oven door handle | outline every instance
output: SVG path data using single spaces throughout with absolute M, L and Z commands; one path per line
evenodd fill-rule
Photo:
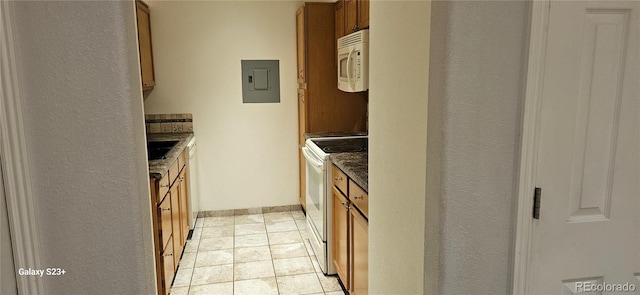
M 316 168 L 317 170 L 321 170 L 323 165 L 323 161 L 321 161 L 311 153 L 307 147 L 302 147 L 302 151 L 304 156 L 307 161 L 307 164 L 309 164 Z

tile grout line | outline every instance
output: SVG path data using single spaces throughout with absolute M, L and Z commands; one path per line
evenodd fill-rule
M 316 278 L 320 284 L 323 295 L 327 292 L 324 287 L 318 273 L 313 265 L 313 257 L 308 251 L 305 241 L 303 237 L 302 230 L 309 231 L 305 228 L 301 229 L 299 221 L 305 219 L 297 219 L 295 215 L 293 215 L 293 211 L 289 211 L 287 215 L 291 217 L 295 224 L 297 229 L 295 232 L 300 236 L 302 245 L 305 253 L 302 257 L 306 257 L 308 262 L 310 262 L 312 266 L 312 273 L 316 273 Z M 275 269 L 275 258 L 272 249 L 272 242 L 268 233 L 266 224 L 268 224 L 264 217 L 264 213 L 261 213 L 262 221 L 260 222 L 249 222 L 262 225 L 267 239 L 267 247 L 269 251 L 269 256 L 271 260 L 274 274 L 273 278 L 274 278 L 278 294 L 282 294 L 279 286 Z M 233 220 L 233 224 L 232 257 L 232 267 L 233 271 L 232 278 L 232 292 L 235 292 L 236 285 L 235 268 L 238 263 L 236 260 L 236 250 L 238 249 L 236 241 L 236 225 L 239 225 L 234 215 Z M 200 253 L 201 249 L 202 233 L 204 230 L 204 220 L 202 220 L 202 226 L 200 227 L 199 234 L 197 239 L 198 245 L 196 248 L 194 262 L 194 267 L 189 281 L 189 285 L 187 289 L 187 293 L 191 291 L 192 283 L 192 278 L 195 272 L 195 264 Z M 294 276 L 297 274 L 288 274 L 281 277 Z M 297 244 L 295 243 L 282 243 L 282 245 L 293 244 Z M 240 248 L 250 248 L 249 246 Z
M 274 273 L 274 277 L 276 286 L 276 288 L 278 295 L 280 295 L 281 294 L 279 286 L 277 277 L 276 275 L 275 266 L 273 254 L 271 248 L 271 242 L 266 227 L 266 221 L 264 218 L 264 214 L 263 217 L 263 221 L 265 226 L 265 230 L 267 238 L 268 245 L 269 251 L 271 258 L 272 265 Z
M 232 258 L 232 289 L 231 287 L 232 294 L 235 294 L 235 282 L 236 282 L 235 278 L 236 258 L 236 218 L 234 214 L 233 219 L 233 236 L 232 253 L 233 251 Z

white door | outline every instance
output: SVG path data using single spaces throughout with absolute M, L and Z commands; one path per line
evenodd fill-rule
M 621 288 L 636 289 L 630 294 L 638 294 L 640 287 L 640 119 L 640 1 L 552 1 L 550 5 L 547 45 L 539 126 L 539 147 L 535 184 L 542 189 L 540 217 L 534 221 L 529 289 L 532 294 L 570 294 L 591 289 L 606 294 Z

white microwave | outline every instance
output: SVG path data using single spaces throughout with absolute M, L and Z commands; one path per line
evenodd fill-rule
M 359 92 L 368 90 L 368 68 L 369 34 L 369 30 L 365 29 L 347 35 L 338 39 L 337 45 L 338 53 L 337 75 L 338 79 L 338 89 L 347 92 Z

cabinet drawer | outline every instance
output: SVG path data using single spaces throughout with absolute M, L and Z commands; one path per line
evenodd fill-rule
M 179 159 L 177 159 L 171 166 L 169 170 L 168 175 L 170 183 L 171 186 L 177 177 L 179 172 L 180 172 Z
M 186 148 L 179 156 L 177 161 L 178 165 L 178 172 L 182 170 L 182 169 L 186 164 L 185 160 L 186 156 L 185 154 L 186 152 Z M 177 177 L 177 174 L 176 175 Z
M 161 248 L 165 246 L 169 240 L 172 234 L 172 226 L 171 203 L 171 196 L 167 194 L 167 197 L 159 204 L 157 208 L 158 214 L 158 227 L 159 235 L 161 243 Z
M 333 183 L 340 191 L 346 195 L 348 186 L 347 182 L 348 178 L 337 166 L 333 165 L 332 167 L 332 171 Z
M 156 202 L 159 203 L 161 202 L 168 191 L 170 186 L 170 179 L 169 175 L 165 175 L 162 179 L 159 180 L 158 193 L 156 197 Z
M 364 215 L 368 220 L 368 194 L 361 188 L 355 183 L 351 180 L 349 180 L 349 198 L 354 205 L 364 214 Z

